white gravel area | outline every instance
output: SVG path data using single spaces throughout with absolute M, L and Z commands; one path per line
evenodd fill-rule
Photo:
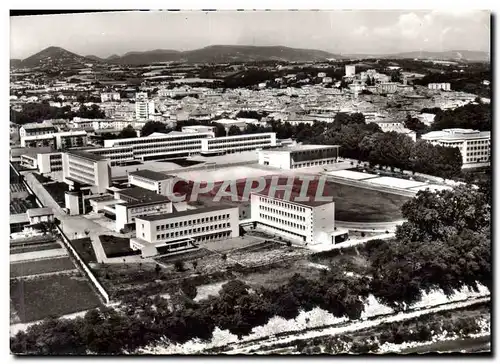
M 323 174 L 327 175 L 355 180 L 362 180 L 370 178 L 378 177 L 378 175 L 374 174 L 360 172 L 356 171 L 344 170 L 339 170 L 335 171 L 326 172 Z

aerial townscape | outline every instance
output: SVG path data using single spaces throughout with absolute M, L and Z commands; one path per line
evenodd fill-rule
M 246 354 L 359 354 L 490 353 L 492 269 L 491 264 L 491 96 L 492 82 L 489 50 L 460 50 L 425 50 L 415 43 L 415 49 L 381 53 L 315 50 L 283 41 L 282 45 L 214 45 L 215 40 L 203 47 L 130 51 L 119 55 L 96 50 L 55 45 L 10 55 L 10 348 L 13 355 L 183 354 L 188 355 Z M 12 33 L 27 38 L 24 20 L 12 18 Z M 422 16 L 429 23 L 441 19 L 433 12 Z M 142 13 L 145 24 L 151 15 Z

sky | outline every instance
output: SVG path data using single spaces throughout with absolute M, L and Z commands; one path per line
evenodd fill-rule
M 193 11 L 168 12 L 166 11 L 97 13 L 10 17 L 10 58 L 24 59 L 50 46 L 58 46 L 78 54 L 105 57 L 115 54 L 122 55 L 127 52 L 160 49 L 189 50 L 212 45 L 279 45 L 300 48 L 318 49 L 338 54 L 361 53 L 380 54 L 413 51 L 438 51 L 457 50 L 490 51 L 490 12 L 477 10 L 409 10 L 352 10 L 286 11 L 282 10 L 237 12 L 225 10 L 211 12 Z

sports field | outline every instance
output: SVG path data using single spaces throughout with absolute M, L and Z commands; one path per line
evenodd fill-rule
M 318 191 L 322 196 L 330 196 L 335 203 L 335 219 L 340 221 L 359 222 L 387 222 L 403 219 L 400 211 L 402 204 L 410 198 L 394 194 L 342 184 L 336 182 L 326 181 L 324 191 Z M 286 184 L 289 177 L 294 177 L 292 188 L 293 193 L 299 193 L 303 182 L 300 176 L 305 174 L 299 170 L 289 171 L 282 171 L 260 168 L 253 166 L 236 166 L 223 168 L 181 172 L 176 176 L 189 181 L 214 183 L 212 190 L 208 197 L 216 195 L 223 182 L 237 181 L 236 188 L 240 197 L 242 196 L 246 183 L 263 176 L 266 182 L 266 187 L 262 193 L 266 194 L 273 176 L 279 176 L 278 185 Z M 307 195 L 313 199 L 321 185 L 316 181 L 310 181 Z M 176 187 L 176 192 L 189 193 L 193 187 L 193 183 L 186 183 L 180 191 Z M 227 192 L 231 191 L 226 187 Z M 254 182 L 254 187 L 258 184 Z

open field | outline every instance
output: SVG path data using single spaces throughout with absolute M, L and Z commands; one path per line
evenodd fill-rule
M 71 240 L 71 244 L 80 256 L 84 262 L 89 263 L 93 262 L 97 262 L 97 260 L 93 247 L 92 243 L 90 238 L 81 238 L 83 239 L 79 239 Z
M 10 202 L 10 214 L 17 214 L 24 213 L 29 209 L 34 208 L 37 206 L 30 201 L 25 199 L 13 198 Z
M 75 274 L 71 275 L 59 274 L 30 279 L 11 279 L 10 284 L 10 289 L 11 299 L 16 312 L 21 322 L 29 322 L 39 320 L 51 315 L 59 316 L 97 307 L 100 305 L 100 301 L 85 278 Z
M 62 258 L 46 259 L 40 260 L 23 262 L 10 264 L 10 274 L 11 278 L 15 277 L 33 275 L 76 269 L 72 261 L 68 258 Z
M 311 200 L 318 194 L 322 196 L 329 197 L 335 202 L 335 219 L 340 221 L 353 222 L 388 222 L 402 219 L 400 208 L 410 198 L 378 190 L 352 186 L 326 180 L 323 191 L 317 180 L 309 182 L 307 193 Z M 238 195 L 237 202 L 244 194 L 246 184 L 252 182 L 255 177 L 265 177 L 266 184 L 261 193 L 267 195 L 273 177 L 279 177 L 278 185 L 285 185 L 289 177 L 293 177 L 292 193 L 297 194 L 301 191 L 303 180 L 298 177 L 302 174 L 288 175 L 288 171 L 279 172 L 274 170 L 267 170 L 245 166 L 229 167 L 212 170 L 188 171 L 176 174 L 177 176 L 191 182 L 177 183 L 174 190 L 176 192 L 189 195 L 193 189 L 193 181 L 214 182 L 211 192 L 198 196 L 198 200 L 214 199 L 222 185 L 229 193 L 229 189 L 221 181 L 237 181 L 236 188 Z M 258 186 L 255 181 L 252 186 Z M 245 178 L 236 178 L 243 175 Z
M 54 242 L 53 243 L 34 245 L 25 246 L 13 247 L 10 248 L 10 254 L 15 254 L 40 251 L 55 249 L 59 249 L 63 247 L 59 244 L 60 243 Z
M 126 238 L 118 237 L 110 235 L 100 235 L 99 238 L 106 255 L 108 258 L 125 256 L 137 254 L 140 254 L 140 251 L 135 251 L 130 248 L 130 239 Z

